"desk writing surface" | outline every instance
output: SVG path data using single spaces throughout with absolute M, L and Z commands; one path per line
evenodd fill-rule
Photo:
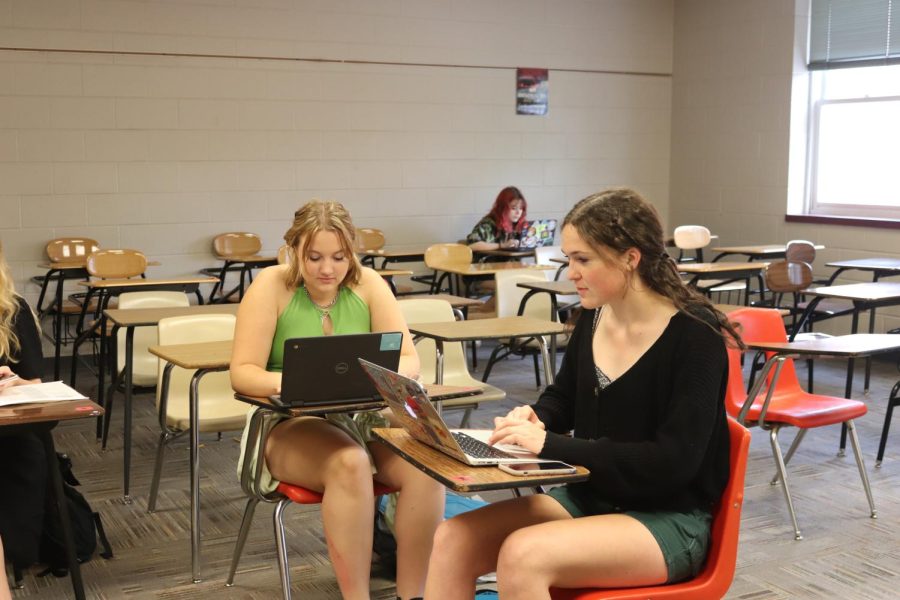
M 38 264 L 39 267 L 47 269 L 65 270 L 76 269 L 82 269 L 86 268 L 86 262 L 84 258 L 76 259 L 69 261 L 53 261 L 55 262 L 45 261 Z M 148 261 L 147 266 L 159 266 L 162 264 L 158 261 Z
M 0 407 L 0 426 L 71 420 L 90 417 L 95 417 L 103 414 L 103 408 L 90 400 L 83 399 L 41 403 L 33 403 Z
M 226 367 L 230 364 L 233 340 L 184 344 L 153 345 L 148 348 L 149 352 L 168 362 L 185 369 L 214 369 Z
M 782 254 L 786 252 L 786 244 L 763 244 L 759 245 L 734 246 L 728 247 L 712 247 L 711 251 L 728 254 L 743 254 L 751 256 L 761 256 Z M 821 244 L 815 244 L 814 247 L 817 250 L 822 250 L 826 247 Z
M 100 289 L 111 288 L 120 288 L 131 287 L 136 288 L 169 285 L 187 285 L 204 284 L 208 283 L 215 284 L 220 280 L 215 277 L 195 277 L 193 278 L 151 279 L 133 278 L 135 279 L 111 279 L 84 281 L 79 281 L 75 283 L 81 286 Z
M 421 247 L 412 247 L 408 248 L 394 247 L 383 247 L 385 248 L 364 250 L 358 252 L 359 255 L 369 257 L 393 258 L 404 257 L 424 257 L 425 248 Z
M 896 258 L 876 257 L 868 258 L 829 262 L 825 266 L 843 269 L 870 270 L 900 271 L 900 259 Z
M 758 272 L 765 268 L 768 263 L 764 262 L 715 262 L 711 263 L 678 263 L 677 268 L 679 272 L 694 274 L 713 274 L 727 272 L 740 272 L 744 271 L 751 272 Z
M 900 299 L 900 283 L 890 282 L 872 282 L 822 287 L 808 289 L 803 293 L 829 298 L 839 298 L 860 301 L 879 301 L 883 300 Z
M 183 316 L 191 316 L 201 314 L 236 314 L 239 307 L 239 304 L 214 304 L 210 305 L 194 305 L 186 307 L 175 307 L 132 309 L 108 309 L 103 312 L 109 320 L 115 324 L 123 327 L 156 325 L 163 318 Z
M 413 275 L 413 271 L 405 269 L 373 269 L 377 274 L 383 277 L 406 276 Z
M 748 349 L 770 351 L 782 354 L 799 355 L 815 355 L 841 357 L 860 357 L 889 352 L 900 348 L 900 335 L 890 334 L 871 334 L 863 333 L 789 342 L 755 342 L 747 343 Z
M 517 283 L 517 286 L 521 288 L 561 295 L 573 295 L 577 294 L 577 289 L 574 282 L 566 280 L 567 281 L 523 282 Z
M 435 267 L 438 270 L 464 276 L 485 275 L 491 275 L 501 271 L 521 269 L 544 270 L 552 270 L 556 268 L 551 265 L 539 265 L 522 263 L 517 261 L 510 262 L 484 263 L 454 263 L 442 264 Z
M 251 255 L 218 255 L 215 257 L 219 260 L 230 262 L 259 263 L 271 262 L 273 264 L 277 262 L 277 256 Z
M 565 333 L 566 328 L 563 324 L 553 321 L 524 316 L 512 316 L 506 317 L 447 322 L 417 323 L 409 325 L 410 332 L 414 335 L 420 335 L 445 341 L 468 341 L 482 339 L 499 339 L 503 338 L 540 336 Z
M 419 294 L 406 294 L 397 299 L 401 302 L 410 299 L 437 299 L 446 301 L 454 308 L 466 308 L 474 306 L 479 306 L 484 304 L 484 300 L 473 298 L 469 298 L 448 294 L 429 294 L 425 293 Z
M 499 249 L 485 250 L 474 250 L 473 254 L 488 257 L 526 258 L 535 256 L 535 248 L 497 248 Z
M 591 473 L 580 465 L 574 475 L 540 475 L 524 477 L 509 474 L 494 466 L 485 466 L 473 467 L 460 462 L 411 438 L 405 430 L 394 428 L 378 428 L 373 430 L 375 437 L 396 453 L 425 473 L 456 492 L 472 492 L 575 482 L 587 480 Z

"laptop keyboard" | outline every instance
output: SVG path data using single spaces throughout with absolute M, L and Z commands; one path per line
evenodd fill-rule
M 514 456 L 505 452 L 496 449 L 480 440 L 461 432 L 451 432 L 451 433 L 466 455 L 476 458 L 503 459 L 515 458 Z

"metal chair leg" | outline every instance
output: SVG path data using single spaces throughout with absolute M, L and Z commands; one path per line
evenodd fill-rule
M 273 516 L 273 520 L 276 540 L 276 547 L 278 559 L 278 563 L 281 580 L 283 600 L 291 600 L 290 580 L 289 565 L 287 555 L 287 547 L 283 521 L 283 515 L 285 508 L 292 502 L 286 498 L 277 503 Z
M 252 522 L 256 507 L 260 501 L 255 498 L 249 498 L 246 505 L 234 551 L 231 564 L 225 586 L 230 587 L 234 585 L 233 583 L 236 571 Z
M 158 442 L 155 464 L 148 502 L 148 513 L 153 513 L 155 509 L 164 457 L 165 448 L 168 442 L 175 436 L 165 432 L 160 432 Z
M 802 536 L 798 524 L 786 476 L 786 467 L 778 441 L 778 431 L 781 427 L 773 427 L 770 431 L 770 442 L 772 447 L 773 453 L 783 484 L 783 491 L 788 507 L 790 515 L 794 528 L 795 540 L 801 540 Z
M 799 429 L 789 449 L 784 458 L 785 467 L 789 463 L 794 453 L 808 430 L 806 429 Z M 771 485 L 776 485 L 780 479 L 780 475 L 777 471 L 770 482 Z
M 870 509 L 870 515 L 872 519 L 877 518 L 877 513 L 871 489 L 858 440 L 854 421 L 851 419 L 846 422 L 850 436 L 851 445 L 855 455 L 857 465 L 862 481 Z

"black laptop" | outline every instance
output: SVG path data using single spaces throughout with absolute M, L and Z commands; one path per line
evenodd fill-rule
M 293 338 L 285 340 L 284 347 L 281 395 L 270 396 L 271 401 L 283 407 L 291 408 L 349 404 L 379 400 L 380 396 L 371 380 L 363 371 L 357 359 L 362 358 L 383 367 L 394 370 L 398 369 L 403 335 L 399 332 L 372 333 Z

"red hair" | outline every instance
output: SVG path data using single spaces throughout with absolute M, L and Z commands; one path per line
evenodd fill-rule
M 522 233 L 527 227 L 527 202 L 519 189 L 513 186 L 508 186 L 501 190 L 497 197 L 491 210 L 488 215 L 495 223 L 499 231 L 509 233 L 509 232 Z M 510 205 L 515 201 L 522 201 L 522 215 L 517 223 L 512 223 L 508 216 Z

